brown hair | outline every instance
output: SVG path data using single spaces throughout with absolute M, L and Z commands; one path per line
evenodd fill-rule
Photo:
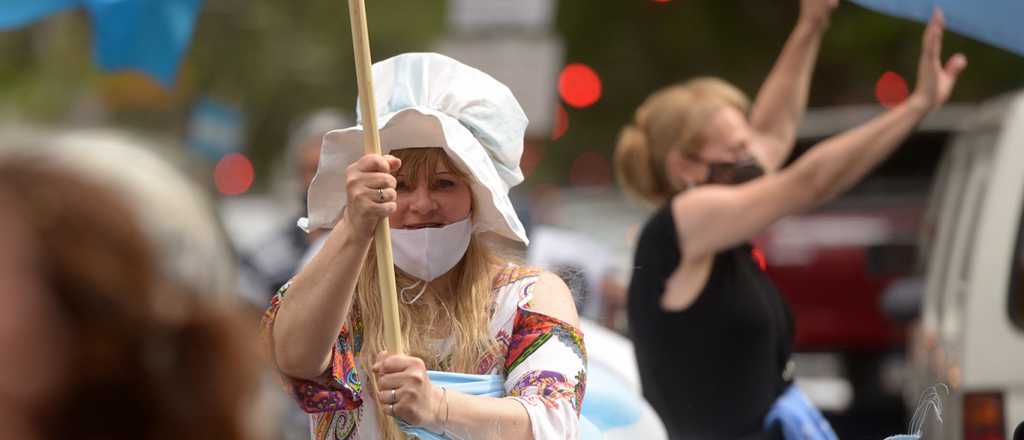
M 399 312 L 402 336 L 407 345 L 408 354 L 422 359 L 428 369 L 477 374 L 486 373 L 478 370 L 480 362 L 488 358 L 497 359 L 499 354 L 497 342 L 490 334 L 489 326 L 494 268 L 500 264 L 500 258 L 475 233 L 463 258 L 452 270 L 449 285 L 439 289 L 432 285 L 422 299 L 411 305 L 399 300 Z M 357 283 L 356 300 L 364 326 L 363 344 L 361 352 L 363 365 L 372 365 L 374 356 L 384 349 L 383 324 L 379 318 L 382 314 L 378 286 L 376 255 L 370 251 Z M 468 181 L 470 177 L 461 170 L 441 148 L 411 148 L 391 151 L 391 154 L 401 159 L 406 178 L 415 182 L 422 173 L 433 173 L 439 162 L 451 172 Z M 454 338 L 451 356 L 441 360 L 436 355 L 437 347 L 432 346 L 430 337 L 435 326 L 449 326 Z M 377 415 L 384 438 L 391 439 L 401 438 L 379 406 Z M 396 269 L 398 288 L 408 287 L 415 283 L 414 279 Z M 417 286 L 410 290 L 417 291 L 422 286 Z
M 746 114 L 750 101 L 738 88 L 718 78 L 702 77 L 664 88 L 650 95 L 636 111 L 632 122 L 624 127 L 620 132 L 615 150 L 615 168 L 618 181 L 629 192 L 651 203 L 658 204 L 662 203 L 676 192 L 665 172 L 664 162 L 669 152 L 678 148 L 688 155 L 697 153 L 702 144 L 699 134 L 710 118 L 721 108 L 733 107 Z
M 67 369 L 58 394 L 34 423 L 43 438 L 52 439 L 245 439 L 244 410 L 256 391 L 255 351 L 244 342 L 252 338 L 243 331 L 237 316 L 205 302 L 167 281 L 159 272 L 148 243 L 127 206 L 113 191 L 61 169 L 23 159 L 0 160 L 0 189 L 13 208 L 30 221 L 31 236 L 41 258 L 40 275 L 57 300 L 58 313 L 71 341 L 64 349 Z

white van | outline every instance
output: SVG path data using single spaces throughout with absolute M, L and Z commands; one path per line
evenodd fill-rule
M 948 383 L 950 392 L 944 403 L 941 426 L 934 418 L 926 425 L 926 439 L 1010 439 L 1015 427 L 1024 420 L 1024 91 L 985 103 L 964 121 L 941 161 L 922 229 L 922 251 L 927 264 L 920 322 L 912 337 L 908 351 L 910 370 L 905 392 L 908 404 L 915 407 L 921 392 L 934 383 Z

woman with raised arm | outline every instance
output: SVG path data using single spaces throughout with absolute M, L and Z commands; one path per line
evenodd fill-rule
M 309 217 L 305 228 L 330 228 L 325 244 L 293 280 L 279 291 L 263 323 L 273 356 L 301 407 L 311 414 L 315 439 L 397 439 L 400 435 L 389 418 L 450 438 L 557 439 L 579 437 L 579 415 L 585 384 L 585 354 L 576 309 L 566 285 L 554 275 L 518 265 L 500 255 L 496 240 L 528 242 L 508 197 L 508 189 L 523 180 L 519 167 L 527 119 L 508 88 L 484 73 L 438 54 L 405 54 L 374 64 L 373 73 L 384 155 L 364 155 L 361 126 L 326 134 L 319 169 L 309 191 Z M 385 353 L 376 261 L 372 248 L 375 226 L 381 218 L 389 218 L 400 299 L 401 332 L 409 354 Z M 499 375 L 506 397 L 473 396 L 438 387 L 429 380 L 426 370 Z
M 783 434 L 786 408 L 801 407 L 820 417 L 791 384 L 792 317 L 786 303 L 752 257 L 748 241 L 781 217 L 816 207 L 851 187 L 893 152 L 926 114 L 946 102 L 967 59 L 956 54 L 944 66 L 940 60 L 943 18 L 937 9 L 924 34 L 916 88 L 906 101 L 865 124 L 821 142 L 789 166 L 780 170 L 794 146 L 796 130 L 806 105 L 809 82 L 820 40 L 837 0 L 801 0 L 801 17 L 752 106 L 738 89 L 717 78 L 696 79 L 655 92 L 637 109 L 634 121 L 622 130 L 616 150 L 616 166 L 619 179 L 626 189 L 661 207 L 644 226 L 638 241 L 628 300 L 630 326 L 640 368 L 644 394 L 661 416 L 673 438 L 778 438 Z M 784 400 L 800 405 L 780 405 Z

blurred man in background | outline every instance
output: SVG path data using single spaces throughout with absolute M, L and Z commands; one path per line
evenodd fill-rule
M 351 126 L 351 120 L 335 109 L 319 109 L 301 118 L 290 129 L 286 152 L 287 186 L 283 192 L 298 202 L 298 211 L 288 217 L 267 236 L 261 239 L 256 246 L 241 252 L 239 264 L 239 293 L 260 311 L 266 306 L 277 290 L 287 282 L 298 270 L 310 248 L 322 234 L 323 230 L 304 232 L 296 224 L 297 218 L 307 215 L 307 191 L 316 173 L 319 162 L 323 135 L 330 130 Z M 309 438 L 308 416 L 297 406 L 288 404 L 283 409 L 284 414 L 281 424 L 284 439 L 293 440 Z
M 277 290 L 294 275 L 299 264 L 311 243 L 317 239 L 321 231 L 314 231 L 308 234 L 296 227 L 296 219 L 306 214 L 306 192 L 315 175 L 319 161 L 322 137 L 327 131 L 350 126 L 351 120 L 335 109 L 322 109 L 313 112 L 299 120 L 291 131 L 288 141 L 287 158 L 288 173 L 293 173 L 288 180 L 302 185 L 288 190 L 289 194 L 294 193 L 296 198 L 301 204 L 300 212 L 293 216 L 288 216 L 286 221 L 250 251 L 242 254 L 240 262 L 240 289 L 243 296 L 255 305 L 261 308 L 266 305 Z

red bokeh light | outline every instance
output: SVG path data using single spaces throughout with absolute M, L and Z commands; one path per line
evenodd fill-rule
M 588 66 L 580 63 L 573 63 L 568 65 L 564 68 L 559 76 L 558 90 L 563 100 L 569 105 L 576 108 L 583 108 L 591 106 L 599 100 L 602 92 L 602 86 L 600 78 L 594 70 Z
M 891 71 L 886 71 L 879 79 L 876 84 L 875 93 L 877 99 L 882 106 L 886 108 L 891 108 L 896 106 L 903 102 L 909 95 L 909 89 L 907 83 L 901 75 Z
M 254 180 L 254 169 L 250 160 L 240 153 L 234 153 L 223 156 L 214 168 L 214 180 L 218 190 L 222 195 L 233 196 L 243 194 L 250 188 Z
M 611 166 L 609 160 L 599 153 L 591 151 L 583 153 L 572 162 L 569 173 L 569 180 L 571 184 L 575 186 L 596 187 L 607 187 L 611 182 Z
M 569 128 L 569 116 L 566 110 L 560 105 L 556 105 L 555 118 L 551 139 L 553 140 L 557 140 L 565 134 Z

